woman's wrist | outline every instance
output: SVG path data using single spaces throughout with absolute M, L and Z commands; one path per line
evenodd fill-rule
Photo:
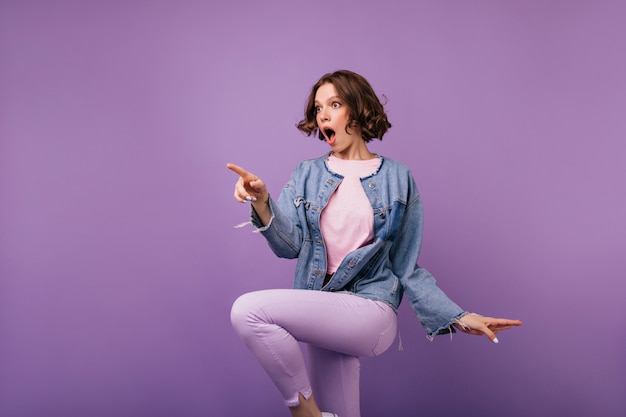
M 270 199 L 269 192 L 265 197 L 259 198 L 255 201 L 251 201 L 251 205 L 256 214 L 258 218 L 264 226 L 268 224 L 271 217 L 271 212 L 269 203 Z
M 263 207 L 269 207 L 269 202 L 270 196 L 268 192 L 265 196 L 252 201 L 251 203 L 255 208 L 255 210 L 263 209 Z

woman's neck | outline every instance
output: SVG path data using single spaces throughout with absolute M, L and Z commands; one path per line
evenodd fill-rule
M 331 152 L 332 155 L 339 159 L 348 160 L 368 160 L 376 158 L 376 154 L 370 152 L 366 145 L 364 141 L 357 146 L 350 147 L 341 151 L 336 152 L 336 151 Z

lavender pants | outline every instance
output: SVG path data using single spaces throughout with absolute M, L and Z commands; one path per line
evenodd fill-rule
M 359 390 L 360 357 L 376 356 L 387 350 L 395 338 L 397 330 L 396 315 L 392 308 L 382 302 L 370 300 L 348 293 L 333 293 L 318 291 L 287 289 L 278 289 L 253 292 L 241 296 L 234 303 L 231 312 L 231 319 L 234 329 L 257 358 L 282 395 L 288 407 L 299 405 L 298 393 L 308 399 L 313 393 L 321 410 L 336 413 L 342 417 L 360 417 Z M 308 372 L 299 342 L 308 343 Z

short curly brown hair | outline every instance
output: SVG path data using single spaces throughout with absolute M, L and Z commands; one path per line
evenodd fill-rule
M 340 99 L 348 109 L 349 119 L 346 129 L 355 127 L 359 130 L 364 141 L 368 142 L 375 138 L 382 140 L 383 136 L 391 126 L 388 120 L 382 104 L 368 81 L 360 75 L 354 72 L 346 70 L 341 70 L 323 75 L 313 87 L 306 104 L 305 111 L 305 118 L 295 125 L 299 130 L 310 136 L 315 133 L 321 141 L 326 139 L 319 130 L 316 119 L 315 98 L 317 91 L 322 85 L 329 83 L 334 86 Z

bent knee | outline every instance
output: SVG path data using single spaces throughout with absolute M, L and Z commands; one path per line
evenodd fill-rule
M 258 313 L 259 310 L 255 295 L 255 293 L 246 293 L 237 298 L 232 305 L 230 315 L 231 323 L 236 332 L 241 336 L 248 332 L 254 323 L 260 321 Z
M 240 296 L 236 299 L 231 307 L 230 315 L 231 323 L 233 327 L 238 328 L 242 322 L 245 322 L 249 311 L 248 304 L 246 301 L 246 294 Z

